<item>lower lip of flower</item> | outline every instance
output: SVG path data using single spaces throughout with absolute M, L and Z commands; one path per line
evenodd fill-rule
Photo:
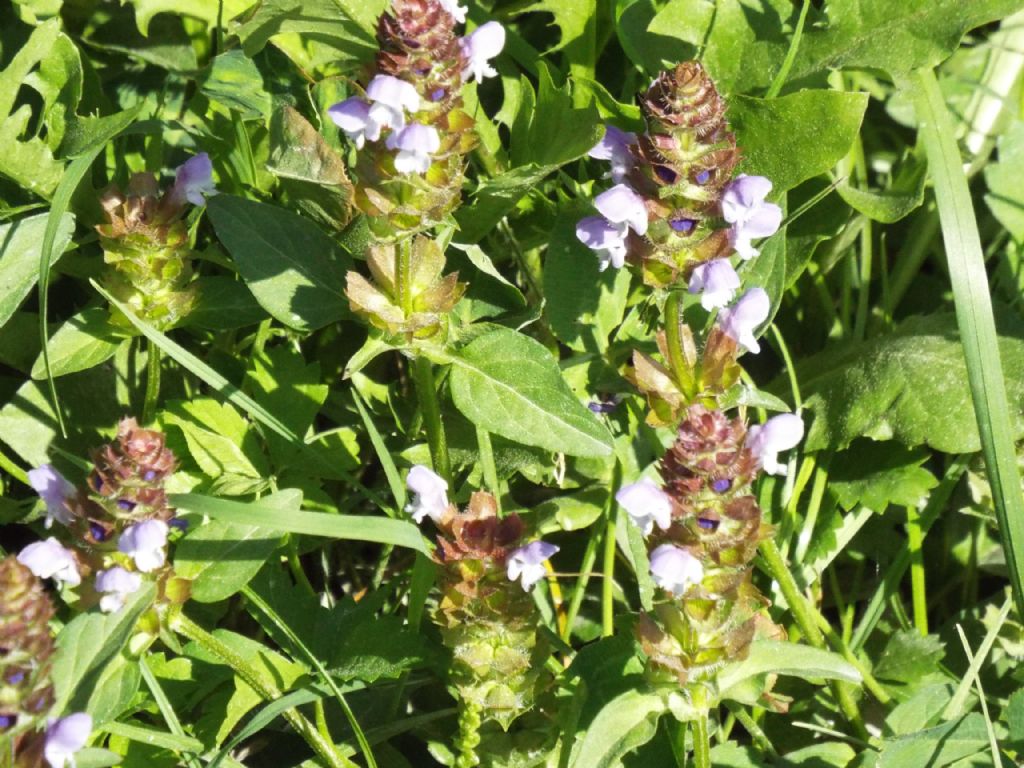
M 708 518 L 698 518 L 697 523 L 701 529 L 713 532 L 716 531 L 719 526 L 719 521 Z
M 677 174 L 672 170 L 664 166 L 655 166 L 655 174 L 663 181 L 669 184 L 674 183 L 677 178 Z
M 718 493 L 723 493 L 731 488 L 732 481 L 727 478 L 721 478 L 713 481 L 711 484 L 712 489 Z
M 692 219 L 682 218 L 680 219 L 676 219 L 669 222 L 671 228 L 676 232 L 683 234 L 689 234 L 695 228 L 696 222 Z

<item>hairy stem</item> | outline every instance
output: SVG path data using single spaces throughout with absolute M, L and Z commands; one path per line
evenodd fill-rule
M 143 423 L 149 423 L 153 417 L 158 404 L 161 385 L 161 352 L 158 346 L 151 341 L 147 341 L 147 348 L 146 386 L 143 413 Z
M 434 470 L 451 486 L 452 478 L 450 460 L 448 452 L 446 436 L 442 419 L 431 362 L 427 358 L 420 356 L 415 359 L 413 365 L 414 381 L 421 409 Z

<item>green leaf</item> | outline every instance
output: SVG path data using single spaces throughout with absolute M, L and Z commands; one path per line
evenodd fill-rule
M 350 257 L 330 238 L 306 219 L 279 207 L 222 194 L 209 200 L 208 211 L 218 237 L 230 253 L 240 273 L 259 302 L 273 317 L 288 326 L 303 331 L 311 331 L 337 321 L 348 315 L 348 302 L 344 295 L 345 273 L 352 265 Z
M 740 96 L 730 99 L 729 118 L 742 151 L 740 171 L 765 176 L 773 182 L 773 197 L 808 179 L 827 172 L 848 152 L 858 134 L 868 102 L 868 94 L 818 90 L 808 90 L 769 100 Z
M 1024 241 L 1024 190 L 1019 182 L 1024 176 L 1024 120 L 1014 122 L 998 140 L 998 161 L 987 165 L 983 171 L 988 190 L 985 200 L 993 214 L 1016 241 Z
M 975 755 L 987 749 L 988 741 L 985 719 L 981 713 L 973 712 L 962 718 L 917 733 L 883 741 L 877 768 L 942 768 L 966 757 Z
M 923 444 L 945 453 L 969 453 L 979 451 L 980 443 L 967 380 L 967 369 L 953 314 L 939 314 L 908 319 L 895 332 L 858 344 L 851 344 L 807 358 L 796 366 L 807 406 L 815 413 L 805 445 L 807 450 L 839 449 L 847 446 L 859 436 L 881 441 L 895 439 L 910 447 Z M 1012 436 L 1024 436 L 1024 323 L 1008 315 L 1001 323 L 1003 333 L 989 349 L 998 349 L 1009 376 L 1010 400 L 1014 404 L 1005 425 Z
M 175 551 L 175 571 L 179 576 L 192 580 L 191 597 L 199 602 L 214 602 L 225 599 L 241 590 L 257 573 L 281 542 L 281 534 L 258 526 L 213 520 L 192 531 L 177 544 Z M 287 512 L 299 512 L 302 502 L 302 491 L 288 489 L 259 499 L 262 506 Z
M 599 141 L 603 133 L 596 107 L 591 102 L 581 107 L 571 85 L 557 86 L 549 69 L 542 61 L 538 66 L 538 86 L 535 106 L 533 98 L 525 98 L 513 126 L 510 153 L 513 166 L 532 164 L 553 169 L 583 156 Z M 522 89 L 532 97 L 532 86 L 525 77 L 521 79 Z
M 560 39 L 557 45 L 545 53 L 561 50 L 569 63 L 570 75 L 575 79 L 590 78 L 594 76 L 596 49 L 597 0 L 538 0 L 524 10 L 546 12 L 553 15 L 555 24 L 560 30 Z
M 223 276 L 203 276 L 193 283 L 197 291 L 196 305 L 185 319 L 183 324 L 210 330 L 218 331 L 231 330 L 259 323 L 269 316 L 255 299 L 252 293 L 241 280 Z
M 497 223 L 510 211 L 525 194 L 535 187 L 555 169 L 551 167 L 530 164 L 512 169 L 482 182 L 456 214 L 456 219 L 459 225 L 457 240 L 461 243 L 476 243 L 489 233 Z
M 879 190 L 863 189 L 842 184 L 837 189 L 839 196 L 853 208 L 874 220 L 886 223 L 893 223 L 900 220 L 923 204 L 927 166 L 923 163 L 912 160 L 901 165 L 890 187 Z
M 545 259 L 543 272 L 545 305 L 544 310 L 554 334 L 573 350 L 605 353 L 610 335 L 622 321 L 626 306 L 631 280 L 630 272 L 624 269 L 599 271 L 599 263 L 593 252 L 579 241 L 575 234 L 575 224 L 581 218 L 592 213 L 592 209 L 579 207 L 558 219 L 553 228 Z
M 125 723 L 113 722 L 104 724 L 102 731 L 146 744 L 179 752 L 189 752 L 198 753 L 203 751 L 203 744 L 196 739 L 186 736 L 181 736 L 147 727 Z
M 200 80 L 200 90 L 213 101 L 228 109 L 236 111 L 244 118 L 270 117 L 272 102 L 270 94 L 266 92 L 262 76 L 255 63 L 240 50 L 235 49 L 216 56 L 204 72 Z
M 79 688 L 75 696 L 68 705 L 68 711 L 86 711 L 93 717 L 95 727 L 119 717 L 130 705 L 138 691 L 141 679 L 139 663 L 123 652 L 113 657 L 111 662 L 105 667 L 92 685 Z
M 62 629 L 57 638 L 57 648 L 53 664 L 52 679 L 56 696 L 55 711 L 62 711 L 67 703 L 78 696 L 79 691 L 90 691 L 111 659 L 123 649 L 132 633 L 139 618 L 151 605 L 155 596 L 155 585 L 147 581 L 141 589 L 131 596 L 122 610 L 109 614 L 91 612 L 78 615 Z
M 541 344 L 519 333 L 506 329 L 495 329 L 475 339 L 452 356 L 451 392 L 456 407 L 475 424 L 490 432 L 526 445 L 531 445 L 575 456 L 605 456 L 611 453 L 611 435 L 589 410 L 577 400 L 562 377 L 556 361 Z
M 201 20 L 211 27 L 222 20 L 225 24 L 234 19 L 256 4 L 256 0 L 220 0 L 216 3 L 212 3 L 207 0 L 124 0 L 134 7 L 137 26 L 142 35 L 149 36 L 149 24 L 153 17 L 162 13 L 171 13 Z
M 249 504 L 192 494 L 173 494 L 170 499 L 173 505 L 183 511 L 206 515 L 223 521 L 260 526 L 272 530 L 332 538 L 382 543 L 411 548 L 430 555 L 432 550 L 415 525 L 407 521 L 363 516 L 333 514 L 303 511 L 283 511 L 255 502 Z
M 97 306 L 85 309 L 68 319 L 48 341 L 51 376 L 57 377 L 89 369 L 104 362 L 113 356 L 125 338 L 124 328 L 111 323 L 109 309 Z M 31 377 L 38 380 L 47 378 L 44 358 L 40 354 L 32 368 Z
M 656 731 L 658 718 L 667 710 L 661 695 L 630 690 L 612 699 L 601 709 L 583 732 L 582 738 L 576 743 L 568 764 L 570 768 L 614 768 L 620 765 L 623 756 L 650 741 Z
M 0 327 L 7 322 L 33 288 L 38 280 L 43 238 L 49 214 L 43 213 L 13 222 L 0 225 L 0 292 Z M 65 213 L 60 220 L 50 258 L 51 265 L 57 261 L 69 244 L 74 230 L 74 216 Z
M 830 464 L 829 485 L 844 509 L 851 510 L 859 503 L 876 512 L 884 512 L 889 505 L 918 507 L 927 499 L 929 491 L 937 485 L 938 481 L 933 474 L 920 466 L 932 455 L 924 450 L 907 448 L 893 441 L 879 443 L 868 440 L 856 440 L 848 450 L 834 457 Z
M 747 685 L 752 679 L 771 674 L 798 677 L 804 679 L 831 679 L 860 684 L 861 676 L 857 669 L 837 654 L 808 646 L 770 640 L 758 640 L 752 644 L 747 658 L 740 662 L 728 665 L 719 673 L 718 680 L 721 699 L 735 699 L 748 704 Z
M 876 663 L 874 672 L 877 678 L 911 684 L 918 682 L 928 675 L 939 671 L 939 663 L 945 654 L 945 648 L 941 640 L 935 635 L 922 636 L 915 630 L 907 630 L 894 633 L 890 638 L 883 652 Z

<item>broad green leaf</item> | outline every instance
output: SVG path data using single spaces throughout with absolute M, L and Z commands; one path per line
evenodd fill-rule
M 172 13 L 201 20 L 211 26 L 222 20 L 225 24 L 234 19 L 256 4 L 256 0 L 219 0 L 215 3 L 205 0 L 124 0 L 134 7 L 137 27 L 144 36 L 149 36 L 149 25 L 153 17 L 161 13 Z
M 529 164 L 509 170 L 482 182 L 455 215 L 460 228 L 456 236 L 458 243 L 476 243 L 489 233 L 497 222 L 513 209 L 522 197 L 556 169 L 552 167 Z
M 581 217 L 592 214 L 592 210 L 578 209 L 556 220 L 544 262 L 544 282 L 545 312 L 554 333 L 560 340 L 574 350 L 604 353 L 608 346 L 609 336 L 622 321 L 626 306 L 631 280 L 630 271 L 623 269 L 599 270 L 599 263 L 593 252 L 579 241 L 575 234 L 575 224 Z
M 882 190 L 863 189 L 845 184 L 840 185 L 837 190 L 840 197 L 854 209 L 874 220 L 886 223 L 893 223 L 902 219 L 923 203 L 927 168 L 925 164 L 913 159 L 902 164 L 890 186 Z
M 916 733 L 883 741 L 877 768 L 942 768 L 959 760 L 985 751 L 989 747 L 985 719 L 981 713 L 973 712 L 959 719 Z
M 139 688 L 141 676 L 138 662 L 123 652 L 114 657 L 88 689 L 81 686 L 68 706 L 69 711 L 86 711 L 93 717 L 94 728 L 118 717 L 129 707 Z
M 805 445 L 808 450 L 845 448 L 858 436 L 881 440 L 895 439 L 909 446 L 925 444 L 944 453 L 969 453 L 978 451 L 980 446 L 963 353 L 954 316 L 946 313 L 908 319 L 893 333 L 812 356 L 796 364 L 806 404 L 815 415 Z M 998 347 L 1007 375 L 1008 394 L 1012 407 L 1008 427 L 1013 435 L 1024 436 L 1024 323 L 1015 317 L 1004 317 Z
M 126 339 L 125 329 L 111 323 L 109 309 L 97 306 L 85 309 L 68 319 L 50 338 L 48 343 L 51 375 L 57 377 L 89 369 L 106 361 L 114 355 L 118 347 Z M 40 354 L 32 368 L 31 377 L 38 380 L 46 378 L 45 360 Z
M 525 11 L 543 11 L 553 15 L 555 24 L 561 32 L 559 42 L 552 50 L 560 50 L 567 59 L 571 76 L 578 81 L 584 78 L 593 78 L 596 54 L 596 44 L 597 4 L 596 0 L 538 0 Z
M 849 510 L 861 504 L 876 512 L 884 512 L 890 504 L 902 507 L 919 507 L 927 498 L 928 492 L 939 483 L 933 474 L 921 466 L 930 456 L 929 452 L 918 449 L 909 449 L 893 441 L 879 443 L 868 440 L 857 440 L 847 450 L 834 457 L 830 465 L 829 486 L 843 508 Z
M 155 595 L 155 586 L 150 582 L 145 582 L 142 588 L 129 598 L 122 610 L 110 614 L 91 612 L 78 615 L 62 629 L 57 638 L 57 649 L 54 659 L 51 678 L 55 689 L 57 711 L 62 711 L 65 705 L 79 695 L 79 691 L 89 691 L 101 677 L 106 666 L 126 645 L 141 614 L 151 606 Z
M 272 102 L 270 94 L 266 92 L 262 76 L 252 59 L 245 56 L 241 50 L 235 49 L 216 56 L 204 72 L 200 80 L 200 89 L 212 101 L 228 109 L 236 111 L 244 118 L 265 118 L 270 115 Z
M 945 654 L 945 648 L 939 637 L 934 635 L 922 636 L 915 630 L 907 630 L 893 633 L 875 665 L 874 674 L 881 679 L 911 684 L 918 682 L 927 676 L 939 671 L 939 663 Z
M 279 180 L 282 201 L 299 209 L 319 224 L 335 230 L 342 230 L 353 218 L 354 187 L 348 175 L 343 158 L 326 142 L 321 134 L 296 110 L 289 106 L 285 106 L 273 113 L 270 124 L 270 155 L 266 166 Z
M 196 52 L 182 18 L 163 13 L 149 22 L 149 37 L 143 36 L 138 30 L 129 9 L 116 8 L 107 14 L 91 16 L 82 37 L 89 45 L 110 53 L 120 54 L 174 73 L 193 73 L 198 67 Z
M 721 698 L 747 701 L 747 685 L 753 679 L 772 674 L 810 679 L 831 679 L 854 683 L 861 683 L 861 676 L 857 669 L 838 654 L 799 644 L 768 640 L 758 640 L 752 644 L 747 658 L 743 661 L 725 666 L 718 677 Z
M 216 275 L 201 277 L 193 283 L 197 290 L 197 299 L 195 307 L 184 320 L 185 325 L 218 331 L 230 330 L 256 324 L 269 316 L 255 299 L 252 293 L 241 280 Z
M 538 533 L 546 534 L 562 531 L 574 531 L 588 527 L 600 518 L 607 504 L 607 493 L 604 489 L 596 488 L 573 494 L 561 495 L 546 501 L 534 508 L 533 513 L 537 521 Z
M 212 198 L 208 205 L 209 214 L 219 238 L 230 253 L 240 273 L 259 302 L 274 318 L 297 330 L 311 331 L 348 316 L 348 302 L 344 295 L 345 273 L 352 265 L 350 257 L 330 238 L 306 219 L 281 208 L 223 194 Z
M 451 391 L 454 403 L 465 416 L 480 427 L 514 441 L 576 456 L 604 456 L 611 453 L 611 437 L 607 430 L 586 407 L 577 400 L 562 377 L 556 361 L 542 345 L 530 338 L 509 329 L 495 329 L 475 339 L 452 355 Z
M 587 726 L 574 748 L 568 764 L 570 768 L 614 768 L 621 765 L 621 758 L 630 752 L 648 742 L 654 735 L 658 720 L 665 711 L 666 705 L 660 695 L 629 690 L 608 702 Z
M 121 764 L 123 761 L 123 756 L 105 749 L 88 747 L 81 750 L 75 754 L 75 762 L 76 768 L 107 768 Z
M 935 724 L 953 696 L 953 686 L 949 683 L 935 683 L 920 688 L 908 699 L 897 704 L 885 718 L 885 724 L 894 736 L 909 735 Z
M 532 164 L 553 169 L 581 157 L 595 145 L 603 134 L 596 107 L 588 101 L 584 106 L 580 106 L 573 86 L 569 83 L 563 86 L 556 85 L 550 69 L 541 62 L 539 66 L 538 86 L 535 98 L 525 98 L 513 125 L 510 154 L 513 166 Z M 527 80 L 521 79 L 523 89 L 532 95 L 532 87 Z
M 858 134 L 868 101 L 868 94 L 820 90 L 808 90 L 769 100 L 746 97 L 734 97 L 730 100 L 729 119 L 742 149 L 740 171 L 765 176 L 772 181 L 774 197 L 806 180 L 827 172 L 846 155 Z
M 0 327 L 7 322 L 36 284 L 38 278 L 43 236 L 49 214 L 45 213 L 0 225 Z M 60 220 L 51 254 L 51 264 L 56 262 L 70 242 L 74 229 L 74 217 L 66 213 Z
M 1012 236 L 1019 241 L 1024 240 L 1024 190 L 1019 182 L 1024 176 L 1024 121 L 1016 121 L 1010 127 L 998 140 L 998 161 L 985 166 L 984 175 L 988 190 L 985 200 L 993 214 Z
M 282 535 L 258 526 L 214 520 L 191 531 L 176 545 L 174 562 L 176 574 L 192 581 L 191 597 L 199 602 L 214 602 L 225 599 L 242 589 L 256 574 L 281 542 Z M 259 504 L 285 511 L 299 511 L 302 503 L 302 493 L 292 488 L 262 498 Z
M 192 752 L 197 753 L 203 751 L 203 744 L 196 739 L 186 736 L 181 736 L 147 727 L 126 723 L 115 722 L 105 724 L 103 728 L 105 732 L 135 741 L 180 752 Z
M 259 526 L 272 530 L 332 538 L 382 543 L 411 548 L 429 555 L 432 549 L 412 522 L 367 516 L 343 515 L 303 511 L 281 511 L 258 502 L 244 503 L 192 494 L 172 494 L 171 503 L 182 511 L 208 515 L 224 521 Z

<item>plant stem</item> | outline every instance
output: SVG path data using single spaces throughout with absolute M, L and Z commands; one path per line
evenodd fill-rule
M 494 496 L 497 503 L 499 518 L 502 514 L 501 503 L 501 490 L 497 473 L 496 465 L 489 433 L 477 425 L 476 431 L 480 460 L 486 485 Z
M 911 580 L 914 624 L 922 636 L 928 635 L 928 624 L 925 573 L 922 547 L 924 536 L 919 511 L 914 505 L 906 507 L 907 515 L 907 525 L 908 547 L 911 560 Z
M 681 304 L 678 291 L 670 291 L 666 297 L 664 312 L 664 324 L 669 355 L 669 363 L 678 384 L 685 384 L 693 378 L 692 373 L 683 356 L 680 329 L 682 322 Z
M 621 466 L 617 460 L 613 471 L 612 486 L 607 515 L 607 523 L 605 533 L 603 569 L 602 600 L 602 637 L 611 637 L 614 632 L 614 571 L 616 551 L 616 527 L 619 508 L 615 500 L 615 495 L 621 482 Z
M 712 768 L 710 753 L 709 718 L 707 710 L 700 710 L 692 724 L 692 737 L 695 768 Z
M 147 343 L 147 364 L 145 397 L 143 411 L 143 424 L 149 423 L 153 417 L 158 404 L 161 382 L 161 352 L 158 346 L 150 340 Z
M 282 696 L 282 692 L 246 659 L 190 619 L 182 612 L 175 619 L 172 628 L 186 638 L 196 643 L 223 661 L 244 681 L 266 701 L 274 701 Z M 325 739 L 311 722 L 296 709 L 290 709 L 283 712 L 284 717 L 329 768 L 355 768 L 354 764 L 340 755 L 332 744 Z
M 434 470 L 451 486 L 452 476 L 445 432 L 442 419 L 431 362 L 426 357 L 418 356 L 413 363 L 414 382 L 420 404 L 429 447 Z

